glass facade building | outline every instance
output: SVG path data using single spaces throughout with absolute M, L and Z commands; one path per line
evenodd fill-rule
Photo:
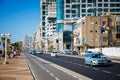
M 56 6 L 57 18 L 57 32 L 62 32 L 63 31 L 64 21 L 64 0 L 57 0 L 56 2 Z
M 71 26 L 72 26 L 74 22 L 80 18 L 86 16 L 100 16 L 102 14 L 107 14 L 120 15 L 120 0 L 41 0 L 41 18 L 42 32 L 42 36 L 44 36 L 45 24 L 45 18 L 47 14 L 48 16 L 48 4 L 52 4 L 52 2 L 56 2 L 56 14 L 57 22 L 56 20 L 57 24 L 57 32 L 60 32 L 64 30 L 68 30 L 70 29 L 71 31 Z M 53 7 L 52 5 L 51 7 Z

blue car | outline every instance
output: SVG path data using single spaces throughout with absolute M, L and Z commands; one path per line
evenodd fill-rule
M 93 52 L 91 53 L 86 53 L 85 56 L 85 64 L 87 64 L 93 66 L 100 65 L 104 65 L 108 64 L 108 60 L 106 56 L 104 54 L 100 53 Z

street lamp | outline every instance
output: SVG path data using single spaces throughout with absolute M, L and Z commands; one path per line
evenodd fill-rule
M 8 64 L 7 59 L 7 39 L 11 37 L 12 36 L 8 33 L 9 34 L 1 34 L 1 37 L 4 38 L 5 38 L 5 62 L 4 60 L 3 64 Z

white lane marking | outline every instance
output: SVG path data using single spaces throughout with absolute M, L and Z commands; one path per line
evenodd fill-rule
M 94 68 L 94 67 L 91 69 L 98 70 L 100 70 L 98 68 Z
M 118 74 L 116 75 L 120 77 L 120 74 Z
M 79 78 L 78 80 L 83 80 Z
M 51 63 L 52 62 L 46 61 L 45 60 L 35 57 L 38 59 L 47 63 Z M 70 73 L 64 72 L 70 75 L 71 76 L 73 75 Z M 77 75 L 77 79 L 79 80 L 83 80 L 81 79 L 80 79 Z M 61 60 L 59 60 L 65 62 L 67 61 Z M 72 64 L 73 64 L 73 62 L 69 62 Z M 82 66 L 84 65 L 76 64 Z M 62 73 L 63 71 L 63 69 L 61 69 Z M 60 70 L 59 68 L 56 69 Z M 54 78 L 56 77 L 54 76 L 53 76 Z M 54 65 L 54 67 L 55 67 L 55 66 Z
M 55 79 L 58 80 L 60 79 L 56 77 Z
M 31 72 L 34 77 L 35 80 L 37 80 L 36 76 L 34 72 L 31 67 L 31 65 L 30 65 L 28 60 L 27 59 L 28 65 L 29 67 Z
M 49 74 L 54 77 L 54 74 L 52 73 Z
M 72 63 L 76 65 L 78 64 L 76 63 Z
M 77 78 L 77 76 L 73 75 L 71 75 L 75 78 Z
M 111 74 L 110 73 L 112 72 L 107 71 L 103 71 L 103 72 Z
M 79 64 L 79 66 L 84 66 L 80 64 Z
M 46 68 L 42 68 L 45 70 L 46 70 Z
M 87 65 L 83 66 L 86 68 L 90 68 L 90 66 L 85 66 Z
M 47 70 L 45 71 L 49 73 L 51 71 Z
M 67 73 L 67 74 L 72 75 L 71 73 Z

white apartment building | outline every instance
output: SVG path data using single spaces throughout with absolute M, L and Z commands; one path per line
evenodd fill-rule
M 29 49 L 32 41 L 32 37 L 27 35 L 25 35 L 23 41 L 23 48 L 25 49 Z

